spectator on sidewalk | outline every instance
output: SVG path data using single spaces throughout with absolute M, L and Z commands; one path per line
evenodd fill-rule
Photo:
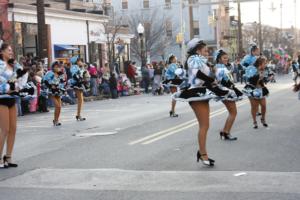
M 148 66 L 143 66 L 141 70 L 142 72 L 142 84 L 141 84 L 144 89 L 146 94 L 148 94 L 149 90 L 150 80 L 150 75 Z
M 101 93 L 105 95 L 109 95 L 110 97 L 111 93 L 109 85 L 110 73 L 110 71 L 108 63 L 105 63 L 104 67 L 101 68 L 102 77 L 101 80 L 100 89 Z
M 88 70 L 91 77 L 90 80 L 91 90 L 91 94 L 94 96 L 98 96 L 98 88 L 97 84 L 98 76 L 97 67 L 95 63 L 93 64 L 89 64 Z
M 134 85 L 135 88 L 136 86 L 136 80 L 135 76 L 137 75 L 136 70 L 137 70 L 135 64 L 135 62 L 131 62 L 128 67 L 128 77 L 130 80 Z
M 232 73 L 234 81 L 234 83 L 237 83 L 238 81 L 238 76 L 239 72 L 238 69 L 238 65 L 234 62 L 232 66 L 233 66 L 232 69 Z
M 112 100 L 113 99 L 119 98 L 118 97 L 118 93 L 117 89 L 118 83 L 116 77 L 114 73 L 112 73 L 109 80 L 109 85 L 111 93 Z
M 245 70 L 241 64 L 240 63 L 240 59 L 239 57 L 236 61 L 236 65 L 238 66 L 239 78 L 240 83 L 243 84 L 244 81 L 245 83 L 245 79 L 244 74 L 245 74 Z
M 153 64 L 147 64 L 149 71 L 150 84 L 151 86 L 154 78 L 154 71 Z
M 70 80 L 72 78 L 72 74 L 70 70 L 71 68 L 71 63 L 67 62 L 69 63 L 62 64 L 64 65 L 64 72 L 66 73 L 67 79 L 68 80 Z
M 162 83 L 161 85 L 162 80 L 162 76 L 163 70 L 162 66 L 157 63 L 155 63 L 153 64 L 154 70 L 154 76 L 152 88 L 152 92 L 154 95 L 157 94 L 161 94 L 161 89 Z

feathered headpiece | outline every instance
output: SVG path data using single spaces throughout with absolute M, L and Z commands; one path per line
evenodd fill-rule
M 251 45 L 250 43 L 249 52 L 251 53 L 256 49 L 258 48 L 257 44 L 253 43 Z
M 227 54 L 223 49 L 219 49 L 219 51 L 218 49 L 215 55 L 215 59 L 214 57 L 216 63 L 218 63 L 221 57 L 222 56 L 226 54 Z
M 199 45 L 206 45 L 203 40 L 198 38 L 193 38 L 195 39 L 190 40 L 187 45 L 187 53 L 189 54 L 193 53 L 198 46 Z

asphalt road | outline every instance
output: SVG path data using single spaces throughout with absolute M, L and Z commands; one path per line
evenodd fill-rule
M 278 83 L 268 85 L 271 94 L 268 100 L 268 109 L 267 120 L 270 128 L 264 128 L 259 122 L 259 129 L 253 130 L 249 102 L 246 98 L 238 103 L 238 116 L 231 134 L 238 137 L 238 141 L 230 142 L 221 141 L 218 134 L 224 123 L 227 114 L 222 103 L 211 101 L 211 120 L 208 139 L 208 151 L 210 156 L 216 160 L 216 166 L 212 168 L 207 168 L 196 162 L 197 140 L 197 124 L 193 113 L 187 103 L 178 102 L 177 108 L 178 118 L 169 118 L 170 100 L 169 95 L 159 96 L 143 95 L 86 103 L 83 114 L 88 120 L 80 123 L 75 121 L 76 106 L 68 106 L 63 108 L 61 120 L 63 127 L 53 127 L 51 123 L 54 112 L 40 114 L 28 115 L 19 119 L 14 159 L 20 166 L 16 169 L 6 169 L 0 170 L 0 200 L 55 200 L 68 199 L 72 200 L 93 199 L 97 200 L 108 199 L 116 200 L 123 199 L 129 200 L 138 199 L 199 199 L 226 200 L 245 199 L 300 200 L 300 130 L 299 117 L 300 103 L 296 94 L 291 91 L 292 83 L 290 76 L 279 77 Z

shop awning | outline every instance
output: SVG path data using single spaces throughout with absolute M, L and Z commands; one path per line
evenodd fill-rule
M 65 51 L 76 50 L 80 50 L 78 48 L 68 45 L 54 45 L 54 50 L 57 51 Z

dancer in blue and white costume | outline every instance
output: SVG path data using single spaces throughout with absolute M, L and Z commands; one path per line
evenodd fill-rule
M 71 70 L 70 70 L 72 74 L 72 78 L 70 81 L 71 86 L 74 90 L 76 94 L 77 100 L 78 98 L 77 105 L 77 111 L 76 120 L 79 121 L 83 121 L 87 119 L 81 116 L 81 112 L 83 104 L 83 92 L 87 90 L 88 90 L 87 82 L 88 82 L 85 77 L 88 73 L 86 69 L 85 68 L 83 61 L 79 57 L 75 56 L 70 59 L 70 61 L 72 64 Z
M 165 78 L 166 80 L 162 83 L 166 86 L 170 88 L 170 92 L 173 94 L 177 92 L 178 91 L 178 87 L 183 83 L 183 79 L 185 74 L 183 69 L 181 69 L 177 63 L 177 58 L 172 54 L 168 56 L 167 62 L 168 66 L 166 71 L 165 74 Z M 172 100 L 171 106 L 171 110 L 169 113 L 170 117 L 178 117 L 178 114 L 175 113 L 176 102 L 173 98 Z
M 294 91 L 294 92 L 298 92 L 298 98 L 300 101 L 300 83 L 297 83 L 297 79 L 293 79 L 295 80 Z M 295 70 L 298 70 L 297 76 L 300 76 L 300 55 L 298 55 L 298 61 L 295 61 L 295 66 L 293 66 L 297 69 Z
M 292 62 L 292 66 L 293 76 L 293 80 L 295 83 L 296 86 L 298 83 L 297 81 L 300 75 L 299 73 L 300 71 L 299 64 L 296 60 Z
M 237 137 L 235 137 L 231 136 L 230 132 L 237 115 L 237 111 L 236 102 L 237 101 L 242 99 L 243 94 L 240 90 L 235 87 L 232 74 L 231 73 L 226 66 L 230 65 L 228 55 L 224 50 L 218 50 L 215 61 L 217 61 L 216 62 L 215 70 L 216 78 L 222 89 L 227 90 L 229 90 L 229 94 L 223 97 L 222 97 L 217 98 L 217 100 L 221 100 L 226 107 L 229 113 L 229 115 L 226 121 L 223 129 L 220 133 L 220 139 L 224 138 L 224 140 L 228 140 L 230 141 L 237 140 Z
M 210 116 L 209 100 L 215 97 L 215 95 L 220 96 L 224 96 L 228 94 L 228 91 L 220 89 L 212 76 L 211 68 L 207 64 L 208 50 L 207 45 L 203 42 L 205 41 L 195 38 L 188 43 L 187 59 L 185 67 L 188 71 L 189 87 L 177 93 L 173 97 L 177 100 L 188 101 L 195 114 L 199 124 L 198 141 L 199 146 L 199 150 L 197 153 L 197 161 L 201 160 L 204 165 L 209 166 L 214 166 L 215 161 L 209 158 L 207 153 L 206 144 L 207 133 L 209 128 L 209 114 Z
M 260 55 L 261 52 L 260 51 L 259 47 L 254 43 L 250 45 L 249 50 L 249 54 L 245 56 L 241 62 L 242 67 L 243 65 L 244 70 L 248 69 L 246 68 L 253 65 L 254 65 L 254 64 L 256 60 Z M 247 78 L 245 74 L 244 75 L 245 76 L 241 77 L 245 79 L 245 82 L 247 82 Z M 258 110 L 257 115 L 260 116 L 261 114 L 261 113 L 258 108 Z
M 51 71 L 48 71 L 44 77 L 42 82 L 43 84 L 43 88 L 45 91 L 48 97 L 50 97 L 53 102 L 55 107 L 53 125 L 56 126 L 61 126 L 61 124 L 59 121 L 59 119 L 61 111 L 61 96 L 64 95 L 65 91 L 65 77 L 63 72 L 62 71 L 61 66 L 58 61 L 56 61 L 52 64 L 51 69 Z
M 249 98 L 251 105 L 251 113 L 253 120 L 253 128 L 256 129 L 258 128 L 256 118 L 258 110 L 258 107 L 261 106 L 261 121 L 264 127 L 268 127 L 268 124 L 267 124 L 265 119 L 266 115 L 266 96 L 268 96 L 269 92 L 264 83 L 264 73 L 265 67 L 267 63 L 267 59 L 265 57 L 261 56 L 260 57 L 259 56 L 254 64 L 248 67 L 247 67 L 245 75 L 247 79 L 247 83 L 243 91 Z
M 22 68 L 22 66 L 16 63 L 13 58 L 13 52 L 12 47 L 8 44 L 4 43 L 0 43 L 0 169 L 4 168 L 15 167 L 19 165 L 12 163 L 12 155 L 15 141 L 17 124 L 17 117 L 16 98 L 22 93 L 27 93 L 31 91 L 24 87 L 27 81 L 28 75 L 27 71 Z M 2 157 L 3 150 L 5 145 L 6 142 L 6 155 Z M 33 94 L 34 90 L 30 93 Z
M 251 44 L 249 50 L 249 54 L 244 57 L 240 64 L 246 69 L 249 66 L 253 65 L 258 57 L 259 55 L 260 57 L 260 51 L 259 47 L 255 44 Z

